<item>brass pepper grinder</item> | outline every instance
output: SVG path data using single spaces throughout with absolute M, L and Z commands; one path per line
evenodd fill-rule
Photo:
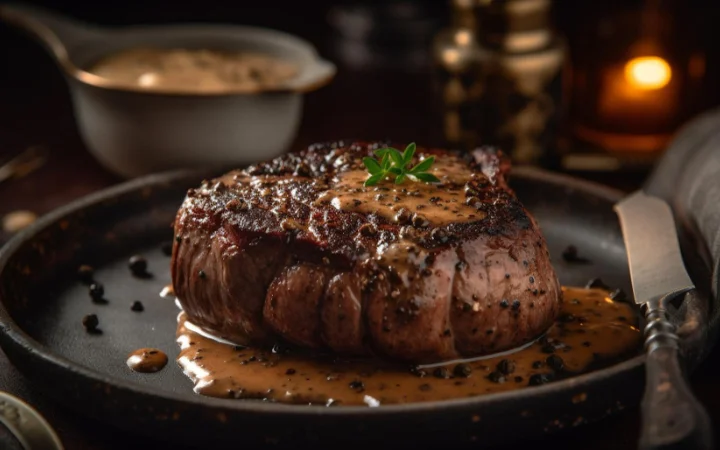
M 497 145 L 512 157 L 516 164 L 551 164 L 555 137 L 565 108 L 562 102 L 566 55 L 566 47 L 563 39 L 553 31 L 550 21 L 551 0 L 452 0 L 452 26 L 438 33 L 433 41 L 433 55 L 444 116 L 444 133 L 449 145 L 469 150 L 481 144 Z

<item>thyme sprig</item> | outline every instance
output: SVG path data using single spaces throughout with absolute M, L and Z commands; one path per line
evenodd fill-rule
M 372 186 L 389 177 L 394 177 L 395 184 L 401 184 L 407 179 L 414 181 L 421 181 L 429 183 L 436 183 L 441 181 L 435 176 L 427 171 L 434 165 L 435 157 L 431 156 L 421 161 L 412 168 L 408 167 L 416 151 L 416 143 L 409 143 L 403 152 L 391 147 L 378 149 L 374 151 L 375 156 L 379 158 L 378 160 L 371 157 L 366 157 L 362 160 L 370 175 L 364 183 L 364 186 Z

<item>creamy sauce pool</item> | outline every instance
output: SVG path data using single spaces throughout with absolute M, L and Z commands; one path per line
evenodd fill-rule
M 328 203 L 339 210 L 370 214 L 376 214 L 389 220 L 403 224 L 412 223 L 417 226 L 428 224 L 440 226 L 463 222 L 483 220 L 487 213 L 478 209 L 463 190 L 463 185 L 478 174 L 471 172 L 467 166 L 454 158 L 439 158 L 428 171 L 444 182 L 440 185 L 408 182 L 398 185 L 388 182 L 368 187 L 362 186 L 369 174 L 366 170 L 354 170 L 340 174 L 332 190 L 327 191 L 318 198 L 317 203 Z
M 253 92 L 278 86 L 296 76 L 299 71 L 295 65 L 271 56 L 257 53 L 184 49 L 135 48 L 116 53 L 103 58 L 90 69 L 92 73 L 127 86 L 151 90 L 204 93 L 228 91 L 245 92 Z
M 203 395 L 226 398 L 252 398 L 278 402 L 331 405 L 375 405 L 432 401 L 475 396 L 523 388 L 578 374 L 598 366 L 637 353 L 641 343 L 641 334 L 637 327 L 637 316 L 630 305 L 611 300 L 607 291 L 599 289 L 563 288 L 564 297 L 560 317 L 543 338 L 515 352 L 470 360 L 410 368 L 371 360 L 352 360 L 284 352 L 276 352 L 232 345 L 213 339 L 188 322 L 184 312 L 179 314 L 177 337 L 181 350 L 178 359 L 179 365 L 195 385 L 195 392 Z

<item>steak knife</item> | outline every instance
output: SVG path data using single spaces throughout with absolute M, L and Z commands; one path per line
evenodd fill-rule
M 635 302 L 643 307 L 647 323 L 644 330 L 646 358 L 646 384 L 642 405 L 642 430 L 638 447 L 644 450 L 669 449 L 713 449 L 713 439 L 709 417 L 689 388 L 683 372 L 682 355 L 676 329 L 667 310 L 668 302 L 696 288 L 685 269 L 681 254 L 675 225 L 670 207 L 665 201 L 638 191 L 617 203 L 614 208 L 619 217 L 627 253 Z

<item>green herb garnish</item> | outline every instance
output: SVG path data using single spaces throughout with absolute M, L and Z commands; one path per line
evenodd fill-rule
M 403 152 L 391 147 L 375 150 L 374 154 L 381 159 L 377 160 L 371 157 L 366 157 L 362 160 L 371 176 L 365 181 L 364 186 L 370 186 L 374 185 L 388 177 L 395 177 L 395 184 L 401 184 L 408 178 L 414 181 L 421 181 L 429 183 L 441 182 L 437 177 L 428 172 L 435 160 L 434 156 L 429 157 L 421 161 L 412 168 L 408 168 L 416 149 L 416 143 L 410 143 Z

